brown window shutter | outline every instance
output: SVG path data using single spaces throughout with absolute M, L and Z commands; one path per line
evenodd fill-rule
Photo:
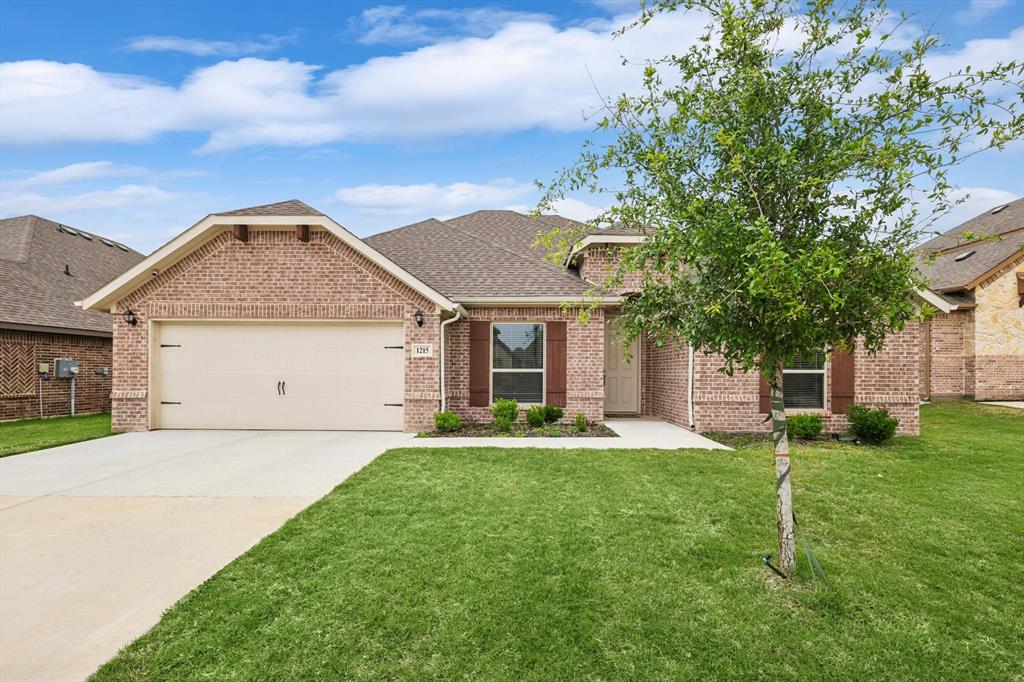
M 547 322 L 546 329 L 546 384 L 545 401 L 549 404 L 563 407 L 567 406 L 566 391 L 567 345 L 567 333 L 566 322 L 562 321 Z
M 831 356 L 831 411 L 835 414 L 845 414 L 848 407 L 854 403 L 855 393 L 855 362 L 853 353 L 836 349 Z
M 766 414 L 770 412 L 770 388 L 768 382 L 763 375 L 759 375 L 759 405 L 758 412 Z
M 470 406 L 481 407 L 488 407 L 490 400 L 490 321 L 470 321 L 470 341 L 469 345 L 470 365 L 469 377 L 470 401 Z

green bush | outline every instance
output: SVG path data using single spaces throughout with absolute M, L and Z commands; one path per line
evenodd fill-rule
M 874 409 L 859 405 L 851 405 L 848 409 L 846 414 L 849 421 L 851 433 L 861 441 L 871 444 L 882 444 L 893 437 L 899 424 L 899 420 L 891 416 L 886 408 Z
M 441 431 L 457 431 L 461 426 L 461 419 L 459 415 L 451 411 L 442 411 L 435 413 L 434 417 L 436 430 Z
M 509 424 L 517 422 L 519 410 L 517 401 L 513 399 L 504 399 L 498 398 L 491 408 L 491 411 L 496 423 L 501 418 L 507 420 Z
M 545 406 L 538 405 L 528 408 L 526 411 L 526 420 L 530 427 L 538 428 L 544 425 L 546 417 L 546 411 Z
M 823 421 L 821 415 L 811 414 L 797 414 L 787 418 L 787 430 L 790 437 L 797 439 L 813 439 L 818 437 L 821 433 L 823 429 Z
M 587 428 L 587 421 L 585 416 L 581 413 L 577 413 L 575 417 L 575 424 L 577 431 L 581 433 L 586 432 Z
M 513 421 L 503 414 L 495 417 L 494 422 L 495 429 L 500 432 L 511 432 Z
M 544 412 L 544 420 L 548 423 L 553 423 L 558 421 L 564 416 L 564 410 L 560 407 L 547 404 L 543 406 Z

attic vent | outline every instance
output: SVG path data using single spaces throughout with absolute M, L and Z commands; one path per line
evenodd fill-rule
M 79 235 L 78 234 L 78 232 L 66 226 L 61 226 L 62 231 L 66 233 L 75 236 Z
M 117 247 L 123 251 L 128 252 L 129 250 L 128 248 L 120 244 L 115 244 Z
M 955 262 L 960 262 L 965 260 L 975 254 L 976 252 L 975 250 L 971 250 L 966 252 L 959 254 L 953 258 Z
M 994 215 L 1000 212 L 1005 209 L 1008 205 L 1007 203 L 1007 205 L 1003 205 L 996 208 L 992 210 L 990 214 Z
M 79 236 L 91 241 L 94 238 L 90 235 L 84 232 L 79 232 Z
M 114 247 L 114 243 L 102 238 L 99 240 L 104 244 L 110 247 Z

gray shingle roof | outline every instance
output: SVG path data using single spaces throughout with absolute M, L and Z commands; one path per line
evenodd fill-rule
M 326 215 L 321 212 L 296 199 L 291 199 L 286 201 L 215 213 L 218 215 L 231 216 L 238 215 L 274 215 L 297 216 L 321 216 Z
M 932 239 L 918 247 L 920 270 L 935 291 L 954 291 L 965 288 L 1017 253 L 1024 253 L 1024 199 L 1019 199 L 1001 207 L 996 207 Z M 986 235 L 992 239 L 969 238 L 963 235 L 968 232 Z M 935 253 L 940 254 L 932 261 L 927 261 L 928 256 Z M 963 254 L 975 251 L 964 259 Z
M 533 248 L 533 242 L 538 232 L 549 230 L 551 226 L 516 211 L 479 211 L 444 221 L 431 219 L 365 238 L 368 244 L 441 293 L 456 300 L 468 297 L 499 296 L 579 296 L 589 291 L 589 284 L 575 274 L 545 260 L 543 251 Z
M 0 323 L 84 330 L 111 333 L 111 315 L 101 312 L 86 312 L 75 306 L 74 301 L 81 300 L 143 259 L 142 254 L 99 236 L 31 215 L 0 220 Z M 71 274 L 65 275 L 65 264 Z

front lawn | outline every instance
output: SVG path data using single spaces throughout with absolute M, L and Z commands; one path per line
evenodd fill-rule
M 28 452 L 91 439 L 112 435 L 110 413 L 95 413 L 86 415 L 21 420 L 9 422 L 0 422 L 0 457 Z
M 407 449 L 388 452 L 182 600 L 154 628 L 96 673 L 97 680 L 435 678 L 488 679 L 822 679 L 1010 679 L 1024 675 L 1021 652 L 1024 635 L 1024 494 L 1024 416 L 1020 411 L 960 403 L 924 407 L 924 435 L 879 448 L 826 444 L 797 447 L 793 458 L 797 515 L 836 589 L 831 594 L 812 581 L 806 568 L 788 585 L 774 578 L 760 562 L 761 554 L 775 549 L 773 475 L 769 452 L 759 444 L 740 451 L 575 451 L 512 449 Z

